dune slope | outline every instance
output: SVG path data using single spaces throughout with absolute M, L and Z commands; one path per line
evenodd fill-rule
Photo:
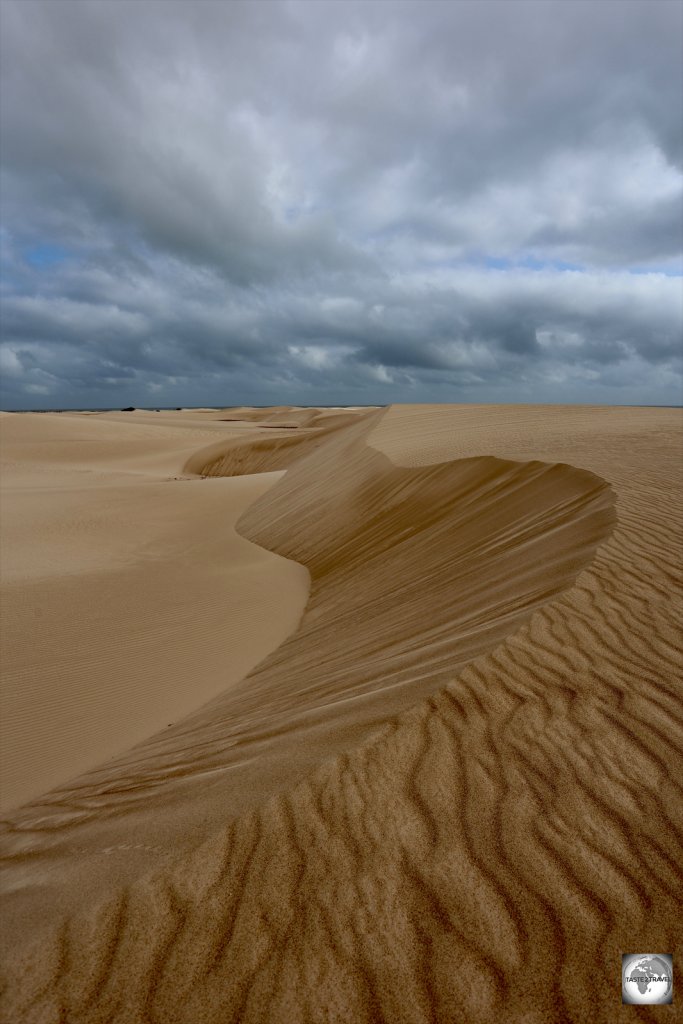
M 236 534 L 234 524 L 244 509 L 277 480 L 277 474 L 202 482 L 178 477 L 188 453 L 215 437 L 239 436 L 239 430 L 196 415 L 115 414 L 7 414 L 0 430 L 2 543 L 0 547 L 0 642 L 2 653 L 2 687 L 0 691 L 0 806 L 14 807 L 98 764 L 182 717 L 240 678 L 295 629 L 309 593 L 307 570 L 261 549 Z
M 592 613 L 574 582 L 614 526 L 611 490 L 601 477 L 561 462 L 493 458 L 474 445 L 456 461 L 401 468 L 379 451 L 375 436 L 391 430 L 392 411 L 368 415 L 300 451 L 284 478 L 245 514 L 237 527 L 248 539 L 307 566 L 313 585 L 300 628 L 231 691 L 128 754 L 11 815 L 5 825 L 7 911 L 16 937 L 6 1001 L 9 1012 L 26 1019 L 81 1021 L 551 1019 L 586 1019 L 586 998 L 570 1003 L 558 967 L 564 957 L 602 951 L 618 917 L 621 827 L 580 775 L 590 771 L 592 692 L 575 689 L 573 670 L 594 663 L 574 640 L 570 651 L 559 637 L 569 595 Z M 565 806 L 580 810 L 596 830 L 573 855 Z M 519 969 L 539 972 L 545 983 L 530 996 Z M 593 855 L 603 886 L 597 894 L 586 881 Z M 620 762 L 600 733 L 609 770 L 617 774 Z M 260 440 L 254 458 L 259 469 L 272 468 Z M 671 849 L 659 842 L 656 856 L 672 871 Z M 212 473 L 222 456 L 211 448 L 202 469 Z M 565 919 L 574 921 L 579 945 L 571 946 Z

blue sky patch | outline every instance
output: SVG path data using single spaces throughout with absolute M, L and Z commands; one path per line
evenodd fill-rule
M 71 254 L 67 249 L 60 245 L 51 243 L 41 243 L 32 246 L 24 251 L 23 255 L 26 262 L 32 266 L 39 269 L 48 268 L 65 261 L 69 258 Z

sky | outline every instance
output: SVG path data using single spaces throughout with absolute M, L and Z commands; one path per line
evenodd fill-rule
M 1 0 L 2 81 L 0 87 L 1 406 L 6 409 L 249 404 L 386 404 L 392 402 L 556 402 L 610 404 L 680 404 L 683 399 L 683 5 L 677 0 L 480 0 L 476 2 L 305 0 L 226 2 L 170 0 Z

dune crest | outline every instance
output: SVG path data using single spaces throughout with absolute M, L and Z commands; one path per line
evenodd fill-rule
M 424 467 L 400 468 L 366 442 L 385 414 L 379 411 L 317 437 L 312 431 L 292 446 L 275 437 L 220 452 L 212 446 L 196 469 L 210 473 L 273 469 L 297 451 L 286 475 L 238 521 L 238 529 L 247 539 L 307 566 L 313 585 L 300 628 L 237 685 L 188 718 L 107 765 L 8 816 L 4 838 L 9 913 L 40 935 L 40 971 L 14 963 L 9 1006 L 47 1021 L 58 1005 L 68 1006 L 68 1020 L 304 1020 L 303 1004 L 288 1017 L 298 967 L 287 982 L 279 949 L 303 899 L 318 923 L 301 941 L 325 938 L 331 982 L 347 995 L 340 1019 L 371 1019 L 377 999 L 372 962 L 381 949 L 361 935 L 385 926 L 378 906 L 363 926 L 349 921 L 371 913 L 381 865 L 403 885 L 411 871 L 411 899 L 431 900 L 419 879 L 442 832 L 438 814 L 428 806 L 443 767 L 433 748 L 431 716 L 447 698 L 432 695 L 515 633 L 541 607 L 571 585 L 613 527 L 612 494 L 604 479 L 565 464 L 523 463 L 481 456 Z M 326 924 L 316 886 L 334 878 L 328 911 L 348 871 L 347 923 Z M 510 898 L 490 879 L 491 913 L 508 913 Z M 64 943 L 92 943 L 87 978 L 79 955 L 71 945 L 64 971 Z M 392 770 L 409 776 L 392 798 L 384 789 Z M 481 754 L 483 795 L 498 772 Z M 268 995 L 270 980 L 282 990 L 282 1007 Z M 394 745 L 401 735 L 407 744 L 405 759 Z M 381 805 L 388 815 L 384 845 Z M 267 901 L 254 888 L 258 877 Z M 409 710 L 425 696 L 429 704 Z

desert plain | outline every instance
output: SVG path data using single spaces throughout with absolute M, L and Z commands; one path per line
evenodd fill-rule
M 1 788 L 3 1023 L 96 1024 L 370 1024 L 673 1021 L 681 1008 L 621 1005 L 621 953 L 681 951 L 683 908 L 682 515 L 683 415 L 677 408 L 427 405 L 345 409 L 249 408 L 83 413 L 7 413 L 0 415 L 2 612 Z

